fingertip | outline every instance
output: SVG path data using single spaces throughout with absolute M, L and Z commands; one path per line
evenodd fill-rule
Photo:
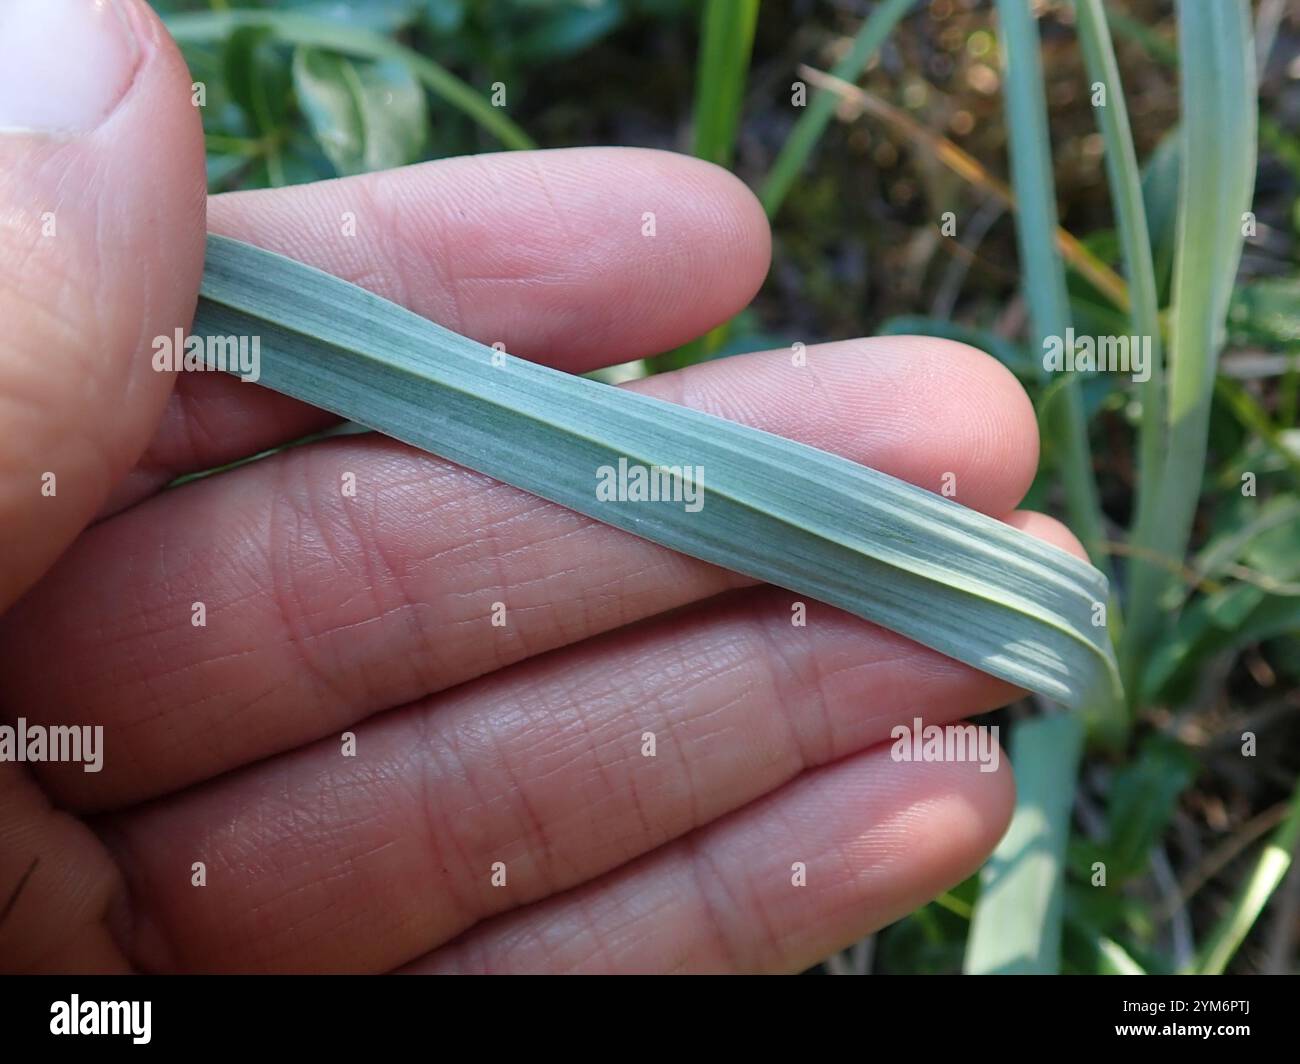
M 1009 760 L 999 743 L 999 727 L 988 726 L 992 743 L 987 761 L 969 760 L 898 763 L 892 760 L 886 747 L 874 753 L 874 757 L 891 760 L 889 767 L 880 773 L 881 781 L 891 780 L 901 799 L 893 817 L 892 827 L 911 841 L 906 852 L 915 877 L 913 905 L 965 879 L 983 864 L 1005 833 L 1014 810 L 1015 784 Z M 958 722 L 955 727 L 974 728 L 969 722 Z
M 917 400 L 928 408 L 929 423 L 961 426 L 971 466 L 978 472 L 979 502 L 968 502 L 959 483 L 953 498 L 990 513 L 1006 512 L 1020 502 L 1028 491 L 1038 470 L 1039 440 L 1035 410 L 1022 384 L 1005 365 L 986 352 L 962 342 L 927 336 L 895 336 L 881 339 L 893 343 L 896 356 L 911 359 L 915 367 Z
M 734 316 L 749 304 L 763 284 L 771 262 L 771 235 L 767 217 L 756 196 L 742 180 L 721 166 L 687 155 L 658 149 L 620 148 L 565 149 L 537 153 L 539 165 L 553 173 L 561 202 L 571 186 L 565 179 L 570 169 L 582 174 L 587 213 L 605 218 L 609 233 L 624 232 L 622 240 L 612 245 L 608 235 L 591 243 L 591 252 L 584 270 L 597 292 L 619 303 L 617 331 L 636 338 L 635 355 L 655 355 L 704 333 Z M 607 260 L 621 255 L 622 269 L 610 271 Z M 585 338 L 569 337 L 570 347 L 586 348 Z M 626 228 L 629 213 L 635 226 Z M 607 356 L 591 365 L 607 363 Z
M 657 152 L 675 159 L 675 164 L 692 173 L 698 182 L 705 205 L 716 205 L 716 230 L 725 243 L 722 249 L 725 258 L 717 280 L 735 286 L 737 293 L 735 300 L 742 307 L 750 301 L 764 282 L 771 263 L 771 229 L 765 210 L 753 190 L 734 173 L 711 162 L 673 153 Z
M 1007 752 L 998 740 L 997 749 L 997 766 L 989 772 L 976 771 L 978 778 L 972 781 L 972 791 L 976 799 L 971 807 L 974 817 L 972 824 L 973 847 L 977 855 L 975 863 L 980 864 L 996 846 L 1005 833 L 1013 816 L 1017 791 L 1013 769 Z

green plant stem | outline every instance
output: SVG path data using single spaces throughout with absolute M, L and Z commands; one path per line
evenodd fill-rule
M 697 157 L 729 168 L 734 155 L 758 9 L 758 0 L 708 0 L 702 11 L 694 98 L 692 152 Z M 702 361 L 721 347 L 730 331 L 732 324 L 728 321 L 660 356 L 652 365 L 655 372 L 677 369 Z
M 1172 558 L 1185 557 L 1202 485 L 1219 352 L 1224 340 L 1226 316 L 1243 244 L 1242 216 L 1251 202 L 1256 154 L 1256 113 L 1254 59 L 1248 5 L 1242 0 L 1203 3 L 1198 0 L 1180 0 L 1181 169 L 1166 399 L 1163 427 L 1150 430 L 1161 443 L 1160 477 L 1144 514 L 1140 512 L 1134 543 L 1139 549 Z M 1123 669 L 1131 690 L 1141 689 L 1137 676 L 1162 628 L 1170 576 L 1155 567 L 1136 566 L 1128 595 L 1132 611 L 1121 646 Z
M 1046 337 L 1064 337 L 1070 320 L 1064 268 L 1053 241 L 1057 222 L 1039 40 L 1032 14 L 1026 0 L 997 0 L 1001 28 L 1005 100 L 1012 176 L 1018 205 L 1017 232 L 1024 288 L 1039 352 Z M 1087 425 L 1077 382 L 1071 375 L 1054 400 L 1055 416 L 1049 419 L 1059 449 L 1069 517 L 1095 565 L 1107 572 L 1102 519 L 1092 467 Z
M 692 152 L 697 157 L 729 168 L 733 159 L 758 9 L 758 0 L 708 0 L 702 11 L 694 98 Z M 660 356 L 653 364 L 653 371 L 658 372 L 681 368 L 701 361 L 719 349 L 725 341 L 732 324 L 728 321 Z
M 1164 361 L 1157 285 L 1142 187 L 1141 173 L 1134 146 L 1122 83 L 1102 0 L 1075 0 L 1079 38 L 1091 83 L 1102 86 L 1104 100 L 1094 107 L 1105 148 L 1106 167 L 1124 261 L 1127 267 L 1131 325 L 1135 336 L 1150 342 L 1150 375 L 1143 388 L 1137 479 L 1137 511 L 1134 539 L 1139 546 L 1153 539 L 1152 524 L 1158 520 L 1157 497 L 1163 474 L 1165 398 L 1164 393 Z M 1125 618 L 1129 626 L 1144 627 L 1155 603 L 1139 600 L 1126 603 Z M 1150 564 L 1139 554 L 1131 555 L 1127 567 L 1130 586 L 1134 583 L 1137 569 Z M 1136 696 L 1134 669 L 1126 675 L 1130 699 Z
M 701 40 L 698 56 L 694 108 L 693 155 L 729 168 L 733 157 L 758 11 L 758 0 L 708 0 L 702 13 Z
M 1016 223 L 1022 281 L 1038 352 L 1049 337 L 1065 338 L 1071 319 L 1064 265 L 1053 238 L 1058 228 L 1040 46 L 1034 17 L 1026 0 L 997 0 L 1004 73 L 1004 93 L 1012 182 L 1017 203 Z M 1077 378 L 1070 372 L 1059 379 L 1052 397 L 1043 401 L 1040 415 L 1055 445 L 1065 491 L 1068 517 L 1094 564 L 1109 576 L 1110 567 L 1092 463 L 1087 423 Z M 1111 747 L 1120 745 L 1127 731 L 1128 720 L 1123 702 L 1116 700 L 1092 705 L 1089 723 L 1095 736 Z M 1106 604 L 1112 634 L 1122 623 L 1117 598 L 1111 593 Z
M 237 28 L 258 26 L 267 27 L 277 39 L 290 44 L 321 48 L 355 57 L 378 60 L 389 59 L 404 63 L 427 89 L 470 117 L 509 148 L 530 149 L 537 146 L 512 120 L 469 85 L 432 60 L 380 34 L 357 27 L 343 26 L 301 14 L 273 11 L 232 10 L 218 12 L 174 15 L 165 20 L 168 30 L 180 44 L 221 41 Z
M 1064 902 L 1064 866 L 1076 777 L 1083 746 L 1084 728 L 1078 714 L 1061 713 L 1020 722 L 1014 731 L 1012 759 L 1017 777 L 1017 803 L 1010 827 L 981 873 L 981 893 L 976 903 L 963 968 L 967 974 L 1053 974 L 1059 971 Z

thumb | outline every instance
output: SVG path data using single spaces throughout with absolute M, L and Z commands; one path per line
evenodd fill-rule
M 172 385 L 172 376 L 152 369 L 151 340 L 191 321 L 202 267 L 206 196 L 202 132 L 186 66 L 156 17 L 142 0 L 0 0 L 0 611 L 31 585 L 97 512 L 114 482 L 128 471 L 147 445 Z

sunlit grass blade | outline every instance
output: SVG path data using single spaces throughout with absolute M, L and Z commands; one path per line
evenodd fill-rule
M 245 27 L 265 27 L 277 39 L 287 44 L 319 48 L 358 58 L 397 60 L 405 64 L 427 89 L 470 117 L 507 147 L 518 149 L 535 148 L 535 144 L 504 112 L 471 87 L 437 63 L 381 34 L 355 26 L 346 26 L 294 12 L 250 10 L 227 10 L 218 12 L 172 15 L 165 19 L 167 29 L 180 44 L 205 44 L 225 40 L 232 32 Z
M 981 891 L 975 907 L 963 968 L 969 974 L 1049 974 L 1059 972 L 1064 900 L 1064 865 L 1077 768 L 1082 751 L 1084 728 L 1076 714 L 1055 714 L 1020 722 L 1013 733 L 1011 755 L 1017 782 L 1017 802 L 1011 825 L 981 873 Z
M 1106 975 L 1137 976 L 1148 974 L 1142 967 L 1122 946 L 1111 939 L 1102 936 L 1097 942 L 1098 958 L 1098 974 Z
M 1108 587 L 1098 570 L 1051 546 L 943 497 L 819 450 L 675 405 L 533 364 L 480 345 L 335 277 L 239 242 L 211 236 L 194 333 L 201 337 L 257 337 L 260 345 L 260 383 L 668 547 L 850 611 L 997 676 L 1063 703 L 1087 708 L 1116 697 L 1118 678 L 1107 632 L 1096 621 Z M 677 469 L 677 487 L 692 470 L 702 491 L 693 510 L 684 490 L 652 503 L 629 494 L 601 497 L 602 472 L 635 468 L 648 472 Z
M 839 101 L 834 92 L 819 88 L 807 102 L 806 108 L 788 134 L 761 187 L 759 195 L 769 218 L 776 214 L 834 113 Z M 916 4 L 919 0 L 883 0 L 870 14 L 855 37 L 851 48 L 830 72 L 847 83 L 856 80 L 893 30 Z
M 1150 521 L 1138 527 L 1135 546 L 1154 555 L 1180 560 L 1185 555 L 1201 489 L 1218 356 L 1224 340 L 1226 316 L 1244 241 L 1244 217 L 1252 198 L 1256 153 L 1255 59 L 1246 0 L 1223 0 L 1213 3 L 1179 0 L 1179 16 L 1182 158 L 1164 424 L 1158 432 L 1162 454 L 1156 500 L 1149 506 Z M 1129 598 L 1135 612 L 1124 633 L 1121 657 L 1129 674 L 1135 675 L 1142 659 L 1148 654 L 1162 622 L 1160 608 L 1169 581 L 1166 572 L 1148 565 L 1136 568 Z
M 1011 826 L 983 871 L 981 893 L 972 922 L 964 968 L 971 973 L 1046 973 L 1059 971 L 1063 917 L 1064 861 L 1074 789 L 1084 736 L 1084 722 L 1071 714 L 1030 720 L 1019 725 L 1013 740 L 1019 791 Z M 1031 8 L 1024 0 L 997 0 L 1004 77 L 1003 86 L 1022 281 L 1037 351 L 1047 337 L 1064 338 L 1071 321 L 1064 266 L 1052 239 L 1058 227 L 1039 38 Z M 1092 467 L 1087 425 L 1078 386 L 1072 375 L 1053 383 L 1052 397 L 1043 399 L 1044 410 L 1056 413 L 1052 419 L 1071 521 L 1090 555 L 1102 564 L 1105 539 Z M 1122 704 L 1114 699 L 1105 705 L 1101 726 L 1111 740 L 1123 733 Z
M 745 89 L 758 10 L 758 0 L 707 0 L 702 16 L 701 40 L 698 58 L 694 107 L 693 154 L 722 166 L 731 166 Z
M 1035 350 L 1042 352 L 1041 342 L 1048 337 L 1065 337 L 1070 320 L 1064 268 L 1051 238 L 1058 227 L 1039 37 L 1031 7 L 1025 0 L 997 0 L 1004 74 L 1003 91 L 1013 188 L 1017 199 L 1017 229 L 1022 283 L 1033 326 Z M 1091 458 L 1088 429 L 1077 384 L 1072 375 L 1055 395 L 1053 417 L 1070 522 L 1096 564 L 1107 569 L 1104 548 L 1105 539 Z
M 1164 402 L 1163 350 L 1155 269 L 1143 195 L 1142 178 L 1131 131 L 1125 97 L 1102 0 L 1075 0 L 1079 39 L 1091 84 L 1090 96 L 1103 140 L 1107 175 L 1124 262 L 1127 268 L 1132 334 L 1150 341 L 1149 379 L 1142 384 L 1142 422 L 1139 441 L 1135 538 L 1138 543 L 1149 542 L 1152 522 L 1159 520 L 1157 493 L 1162 477 Z M 1131 610 L 1143 613 L 1153 608 L 1153 603 L 1137 601 L 1127 604 L 1126 617 Z M 1130 584 L 1140 567 L 1150 564 L 1133 555 L 1129 564 Z
M 1221 974 L 1262 912 L 1269 899 L 1287 874 L 1300 838 L 1300 788 L 1296 788 L 1286 819 L 1266 845 L 1255 867 L 1229 909 L 1224 915 L 1205 944 L 1198 959 L 1197 970 L 1200 974 Z
M 702 8 L 693 111 L 692 154 L 721 166 L 730 167 L 735 150 L 758 10 L 758 0 L 709 0 Z M 731 322 L 724 322 L 710 331 L 660 356 L 653 363 L 656 372 L 679 368 L 699 362 L 719 349 L 730 331 Z

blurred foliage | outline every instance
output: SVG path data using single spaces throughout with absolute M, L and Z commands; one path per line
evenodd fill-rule
M 1261 73 L 1257 232 L 1249 238 L 1229 316 L 1192 557 L 1162 560 L 1178 574 L 1172 635 L 1148 654 L 1136 731 L 1123 755 L 1086 755 L 1074 799 L 1062 963 L 1064 971 L 1172 971 L 1186 966 L 1245 881 L 1260 840 L 1281 822 L 1300 772 L 1300 209 L 1300 11 L 1285 9 Z M 774 261 L 765 289 L 710 355 L 875 333 L 923 332 L 971 342 L 1001 360 L 1025 383 L 1040 410 L 1046 390 L 1025 337 L 1013 219 L 897 130 L 841 107 L 774 218 Z M 266 10 L 384 35 L 456 76 L 483 98 L 499 83 L 509 87 L 508 116 L 542 147 L 612 142 L 684 150 L 690 148 L 701 8 L 688 0 L 211 0 L 155 0 L 163 14 Z M 250 24 L 217 41 L 184 47 L 195 79 L 204 83 L 210 188 L 214 191 L 296 183 L 502 147 L 497 136 L 397 58 L 366 59 L 280 39 Z M 858 84 L 976 157 L 995 175 L 1007 172 L 995 19 L 986 0 L 920 2 L 869 64 Z M 795 1 L 761 7 L 732 151 L 736 173 L 758 189 L 797 119 L 789 88 L 799 62 L 827 70 L 843 57 L 875 4 L 862 0 Z M 1178 195 L 1176 29 L 1169 0 L 1107 0 L 1138 153 L 1161 301 L 1168 299 Z M 1064 0 L 1042 0 L 1039 10 L 1061 224 L 1107 264 L 1119 269 L 1119 251 L 1071 8 Z M 960 971 L 979 885 L 974 877 L 876 936 L 873 969 L 882 972 Z M 1131 522 L 1140 394 L 1108 375 L 1087 382 L 1084 393 L 1105 517 L 1113 531 Z M 1295 871 L 1235 957 L 1238 971 L 1295 969 L 1298 878 Z M 1127 317 L 1078 277 L 1070 277 L 1070 309 L 1079 332 L 1127 334 Z M 941 235 L 936 220 L 948 209 L 980 220 L 979 232 L 960 240 Z M 1041 476 L 1026 505 L 1057 509 L 1061 497 L 1054 477 Z M 1004 725 L 1031 713 L 1022 703 L 989 719 Z M 1092 889 L 1094 863 L 1106 865 L 1109 890 Z M 1245 731 L 1258 737 L 1255 757 L 1240 756 Z

